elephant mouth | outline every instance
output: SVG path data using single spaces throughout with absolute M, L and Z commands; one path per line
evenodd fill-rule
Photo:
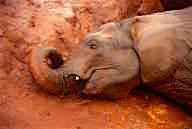
M 60 54 L 57 50 L 53 49 L 50 49 L 46 54 L 43 61 L 51 71 L 55 71 L 59 72 L 60 75 L 59 75 L 62 79 L 60 80 L 64 80 L 59 83 L 60 84 L 55 83 L 53 84 L 59 85 L 59 90 L 65 95 L 75 94 L 79 94 L 83 88 L 85 84 L 88 79 L 82 79 L 82 77 L 74 72 L 75 73 L 69 73 L 66 71 L 62 71 L 61 69 L 65 62 L 63 55 Z M 52 86 L 54 87 L 56 86 Z
M 88 86 L 90 82 L 91 84 L 94 79 L 95 82 L 95 74 L 101 70 L 106 69 L 110 69 L 111 67 L 107 68 L 100 68 L 93 70 L 92 71 L 86 79 L 77 74 L 69 74 L 66 78 L 68 81 L 69 89 L 74 91 L 72 92 L 70 92 L 66 95 L 68 95 L 72 93 L 75 95 L 79 95 L 79 96 L 88 98 L 91 97 L 101 97 L 103 98 L 100 93 L 101 93 L 100 90 L 100 88 L 96 88 L 95 86 L 94 90 L 93 88 L 91 93 L 87 92 L 85 92 L 87 88 L 87 84 Z M 72 82 L 68 80 L 72 80 L 74 82 Z M 97 81 L 99 81 L 98 79 Z
M 79 95 L 85 97 L 86 97 L 90 98 L 88 97 L 104 98 L 108 98 L 113 99 L 112 97 L 110 98 L 111 97 L 106 97 L 104 94 L 103 96 L 102 89 L 103 88 L 95 87 L 93 89 L 89 89 L 87 85 L 91 84 L 90 83 L 92 84 L 99 83 L 94 81 L 99 81 L 98 78 L 95 78 L 95 74 L 98 77 L 99 74 L 96 72 L 101 72 L 103 70 L 110 69 L 113 67 L 101 67 L 99 68 L 92 70 L 92 71 L 89 75 L 89 77 L 85 79 L 80 76 L 81 75 L 75 74 L 70 74 L 69 77 L 72 77 L 74 82 L 75 82 L 76 89 L 78 89 L 77 93 L 76 91 L 77 95 Z
M 73 84 L 70 82 L 68 85 L 71 87 L 68 87 L 72 89 L 70 90 L 74 89 L 73 87 L 75 86 L 75 91 L 76 92 L 72 92 L 78 95 L 84 95 L 83 92 L 84 89 L 86 85 L 90 80 L 92 76 L 93 76 L 96 71 L 96 70 L 92 72 L 89 76 L 89 78 L 85 79 L 83 79 L 80 75 L 76 74 L 70 74 L 66 77 L 68 81 L 69 80 L 71 79 L 73 82 Z M 74 83 L 75 85 L 73 85 Z
M 93 79 L 93 76 L 97 71 L 105 69 L 109 69 L 109 67 L 99 67 L 101 68 L 91 69 L 90 69 L 86 77 L 82 76 L 78 72 L 71 70 L 70 69 L 68 73 L 68 69 L 63 70 L 63 74 L 62 77 L 63 81 L 64 82 L 60 83 L 60 88 L 66 96 L 71 94 L 75 95 L 79 95 L 88 96 L 84 94 L 83 91 L 88 83 Z M 61 54 L 55 50 L 51 50 L 45 57 L 45 60 L 44 60 L 48 67 L 53 70 L 59 71 L 62 66 L 66 63 Z

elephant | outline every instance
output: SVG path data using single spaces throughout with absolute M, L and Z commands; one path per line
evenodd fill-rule
M 167 11 L 164 12 L 141 16 L 137 16 L 123 20 L 119 22 L 111 22 L 103 25 L 94 32 L 87 35 L 82 39 L 80 44 L 74 49 L 69 57 L 65 61 L 59 51 L 48 43 L 41 43 L 32 49 L 30 59 L 29 68 L 36 82 L 44 89 L 52 93 L 57 94 L 62 92 L 69 93 L 76 91 L 81 94 L 89 96 L 115 99 L 127 96 L 131 90 L 139 86 L 145 86 L 165 95 L 190 108 L 192 108 L 192 6 L 184 9 Z

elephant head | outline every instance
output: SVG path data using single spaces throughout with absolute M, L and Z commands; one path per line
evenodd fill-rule
M 30 69 L 35 80 L 45 89 L 51 92 L 56 93 L 62 91 L 68 93 L 73 89 L 87 95 L 94 96 L 112 98 L 117 98 L 126 96 L 132 88 L 139 86 L 142 83 L 151 86 L 156 89 L 154 85 L 164 81 L 168 77 L 173 76 L 178 67 L 190 51 L 192 47 L 191 44 L 192 39 L 191 32 L 191 11 L 192 8 L 187 8 L 182 10 L 160 13 L 144 16 L 140 16 L 132 18 L 119 22 L 114 22 L 108 23 L 100 27 L 96 32 L 88 34 L 72 52 L 70 56 L 64 61 L 63 61 L 62 57 L 56 49 L 45 43 L 40 44 L 33 49 L 30 60 Z M 179 85 L 171 88 L 165 86 L 158 91 L 173 96 L 180 93 L 181 97 L 184 89 L 178 92 Z M 191 90 L 190 86 L 187 91 Z
M 30 60 L 30 68 L 33 76 L 38 83 L 45 89 L 53 93 L 57 93 L 61 91 L 68 92 L 72 89 L 76 89 L 82 93 L 87 95 L 114 98 L 119 97 L 126 96 L 131 89 L 136 86 L 140 84 L 139 73 L 139 61 L 138 56 L 136 53 L 131 39 L 126 31 L 124 31 L 119 23 L 112 22 L 104 25 L 99 28 L 95 33 L 91 33 L 86 36 L 76 48 L 72 51 L 70 56 L 64 61 L 58 51 L 48 43 L 42 43 L 33 49 Z M 72 86 L 72 83 L 75 84 L 75 86 Z

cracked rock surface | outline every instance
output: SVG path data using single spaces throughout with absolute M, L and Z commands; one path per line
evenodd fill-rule
M 73 48 L 77 46 L 82 37 L 86 35 L 88 32 L 93 31 L 99 26 L 110 21 L 118 21 L 133 16 L 153 13 L 164 10 L 159 0 L 0 0 L 0 128 L 3 129 L 85 129 L 192 129 L 192 117 L 176 105 L 148 92 L 142 91 L 130 94 L 129 98 L 115 101 L 98 100 L 92 99 L 88 100 L 75 96 L 53 96 L 44 92 L 36 86 L 29 72 L 27 63 L 31 48 L 41 42 L 51 42 L 56 48 L 60 50 L 63 56 L 68 56 Z

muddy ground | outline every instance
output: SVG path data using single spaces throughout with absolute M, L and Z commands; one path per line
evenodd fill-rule
M 161 3 L 157 0 L 72 0 L 0 0 L 0 129 L 192 129 L 192 116 L 177 105 L 163 98 L 145 91 L 131 93 L 128 98 L 115 101 L 91 99 L 87 99 L 76 96 L 53 96 L 39 89 L 33 80 L 28 69 L 28 59 L 31 48 L 39 43 L 44 41 L 53 43 L 57 48 L 61 50 L 64 56 L 68 55 L 75 46 L 79 44 L 80 39 L 89 32 L 92 31 L 102 24 L 112 21 L 118 21 L 131 16 L 152 13 L 163 10 Z

